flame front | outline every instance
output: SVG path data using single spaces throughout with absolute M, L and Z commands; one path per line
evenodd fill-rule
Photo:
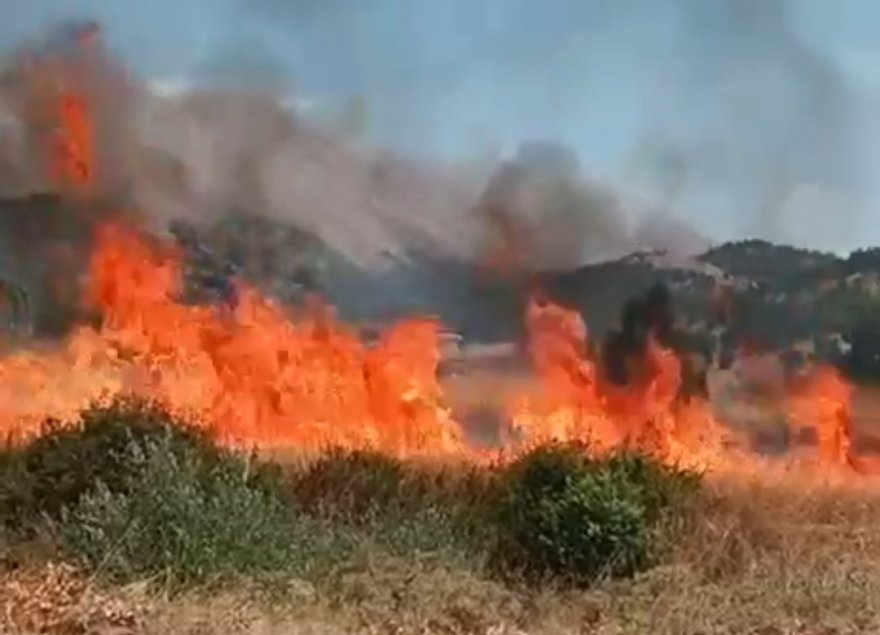
M 212 426 L 224 442 L 268 447 L 287 446 L 309 451 L 331 446 L 374 448 L 398 455 L 421 453 L 461 453 L 464 447 L 459 430 L 443 406 L 436 377 L 438 324 L 429 320 L 410 320 L 392 328 L 375 348 L 370 349 L 328 315 L 310 315 L 294 323 L 278 306 L 245 287 L 233 315 L 205 306 L 188 306 L 174 300 L 180 287 L 180 255 L 126 227 L 111 224 L 100 229 L 90 271 L 88 299 L 104 316 L 99 330 L 82 329 L 73 335 L 64 350 L 50 355 L 24 353 L 5 359 L 0 368 L 7 394 L 1 402 L 6 430 L 15 436 L 33 435 L 44 416 L 68 419 L 91 401 L 128 392 L 158 400 L 180 415 Z
M 325 307 L 317 306 L 296 317 L 247 286 L 240 284 L 236 306 L 191 306 L 176 300 L 181 290 L 181 255 L 176 249 L 122 224 L 107 224 L 98 229 L 85 298 L 102 316 L 100 327 L 76 330 L 58 351 L 21 351 L 0 360 L 0 434 L 18 440 L 37 434 L 47 417 L 70 422 L 88 404 L 127 393 L 158 400 L 179 417 L 209 426 L 226 445 L 315 452 L 330 447 L 371 448 L 397 456 L 415 455 L 485 457 L 466 443 L 464 435 L 446 407 L 437 376 L 439 323 L 430 319 L 410 319 L 390 328 L 373 348 L 366 345 Z M 680 400 L 681 362 L 675 354 L 649 337 L 643 357 L 626 387 L 607 382 L 589 353 L 587 330 L 578 314 L 551 303 L 531 301 L 526 317 L 532 358 L 541 383 L 541 393 L 519 395 L 509 406 L 510 443 L 502 450 L 507 457 L 549 441 L 580 441 L 597 454 L 628 448 L 680 466 L 703 469 L 723 468 L 742 455 L 730 449 L 725 427 L 715 419 L 706 400 Z M 831 465 L 851 464 L 849 420 L 850 387 L 837 372 L 820 368 L 789 398 L 789 413 L 794 423 L 817 429 L 819 461 Z
M 596 364 L 587 354 L 587 330 L 579 314 L 554 304 L 533 299 L 528 306 L 527 319 L 531 355 L 542 382 L 542 392 L 537 396 L 519 397 L 511 408 L 512 425 L 526 446 L 553 441 L 585 443 L 591 451 L 600 454 L 617 449 L 626 448 L 652 455 L 665 461 L 696 467 L 708 467 L 721 458 L 725 434 L 705 402 L 695 401 L 681 403 L 676 399 L 681 381 L 681 365 L 675 354 L 649 338 L 643 367 L 624 388 L 602 380 Z
M 106 224 L 99 227 L 90 264 L 86 301 L 102 315 L 100 327 L 77 329 L 60 348 L 23 350 L 0 359 L 0 434 L 17 441 L 39 433 L 46 417 L 70 422 L 88 404 L 129 393 L 155 399 L 179 416 L 211 427 L 225 444 L 317 451 L 327 447 L 372 448 L 398 456 L 417 454 L 483 456 L 468 446 L 445 404 L 437 377 L 439 324 L 431 319 L 410 319 L 390 328 L 375 347 L 368 347 L 320 305 L 293 320 L 286 310 L 241 283 L 233 307 L 190 306 L 180 302 L 182 253 L 126 225 Z M 626 386 L 617 386 L 604 379 L 589 353 L 587 329 L 577 313 L 533 298 L 526 315 L 531 356 L 543 387 L 539 395 L 519 395 L 508 408 L 512 453 L 550 441 L 582 441 L 597 455 L 625 447 L 689 467 L 711 468 L 730 456 L 727 436 L 705 400 L 678 400 L 682 380 L 680 359 L 650 336 Z M 95 194 L 99 184 L 106 190 L 110 160 L 98 166 L 94 92 L 84 80 L 93 53 L 101 55 L 96 29 L 89 27 L 62 55 L 29 57 L 21 67 L 28 88 L 21 110 L 50 181 L 67 194 Z M 793 421 L 816 428 L 821 462 L 832 465 L 851 465 L 849 387 L 838 373 L 820 368 L 788 402 Z M 517 269 L 525 256 L 522 235 L 489 199 L 487 213 L 500 233 L 503 244 L 492 264 L 503 269 Z M 103 132 L 100 147 L 113 136 Z

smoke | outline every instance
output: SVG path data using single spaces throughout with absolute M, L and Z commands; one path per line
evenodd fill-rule
M 565 268 L 651 247 L 692 254 L 705 246 L 704 233 L 717 239 L 750 235 L 827 247 L 845 244 L 853 217 L 866 206 L 858 98 L 833 62 L 807 43 L 792 22 L 799 5 L 781 0 L 668 0 L 624 6 L 605 0 L 555 0 L 539 4 L 508 0 L 476 9 L 462 0 L 437 3 L 241 0 L 237 11 L 217 13 L 213 49 L 187 68 L 183 94 L 161 96 L 128 78 L 123 91 L 106 51 L 84 71 L 100 98 L 104 188 L 144 209 L 161 226 L 171 217 L 208 222 L 236 209 L 261 214 L 315 233 L 355 263 L 374 266 L 419 250 L 435 257 L 480 258 L 485 247 L 486 218 L 476 213 L 490 168 L 463 175 L 456 163 L 494 143 L 513 149 L 531 139 L 560 139 L 581 161 L 557 181 L 553 204 L 536 201 L 529 188 L 506 196 L 507 215 L 529 241 L 527 261 L 532 268 Z M 289 107 L 310 98 L 349 104 L 352 136 L 363 127 L 365 144 L 350 144 L 308 123 Z M 27 139 L 0 153 L 8 191 L 37 189 Z M 28 123 L 27 89 L 13 82 L 3 99 L 7 116 Z M 40 51 L 55 46 L 44 42 L 33 45 Z
M 647 291 L 643 297 L 634 298 L 626 302 L 622 309 L 619 329 L 611 331 L 603 340 L 601 355 L 603 372 L 608 380 L 619 385 L 627 384 L 639 373 L 632 366 L 644 364 L 647 353 L 650 338 L 654 338 L 658 344 L 668 347 L 672 346 L 672 336 L 674 319 L 669 290 L 663 285 L 658 283 Z
M 799 36 L 792 23 L 794 3 L 782 0 L 743 0 L 724 2 L 674 1 L 682 17 L 678 29 L 681 35 L 671 54 L 682 63 L 674 72 L 662 75 L 657 87 L 656 114 L 644 122 L 644 139 L 661 171 L 660 180 L 667 189 L 672 173 L 675 194 L 742 220 L 730 228 L 735 234 L 839 248 L 847 238 L 853 239 L 845 211 L 866 203 L 863 197 L 858 99 L 839 67 Z M 800 230 L 816 216 L 827 217 L 807 236 Z
M 248 38 L 231 43 L 203 65 L 186 90 L 161 93 L 141 84 L 117 64 L 93 23 L 65 23 L 19 50 L 9 68 L 2 98 L 11 137 L 18 138 L 0 154 L 8 166 L 5 194 L 53 189 L 58 183 L 46 173 L 45 154 L 51 144 L 52 112 L 62 89 L 87 100 L 96 144 L 91 178 L 98 198 L 134 208 L 160 229 L 176 218 L 204 225 L 234 212 L 262 215 L 313 233 L 352 262 L 369 267 L 404 258 L 410 253 L 440 259 L 474 260 L 481 257 L 487 218 L 474 211 L 484 178 L 469 179 L 443 164 L 359 148 L 307 123 L 287 106 L 290 93 L 270 47 L 245 46 Z M 504 193 L 504 213 L 514 219 L 531 243 L 526 264 L 531 268 L 565 268 L 618 256 L 641 246 L 632 239 L 627 207 L 610 188 L 585 176 L 574 151 L 555 143 L 525 143 L 513 163 L 528 174 L 525 185 Z M 96 36 L 85 44 L 83 33 Z
M 207 66 L 191 89 L 175 96 L 159 95 L 120 70 L 101 42 L 85 45 L 81 37 L 90 24 L 66 23 L 20 49 L 7 68 L 0 103 L 5 123 L 0 160 L 5 166 L 2 195 L 11 196 L 57 188 L 58 184 L 47 165 L 58 127 L 53 110 L 66 90 L 88 101 L 95 144 L 93 184 L 100 199 L 133 206 L 161 228 L 174 218 L 206 224 L 238 210 L 263 215 L 317 234 L 331 246 L 358 264 L 374 264 L 386 254 L 401 256 L 410 249 L 464 258 L 474 235 L 468 210 L 473 194 L 450 171 L 360 151 L 308 126 L 287 108 L 275 73 L 257 74 L 264 62 L 258 55 L 249 60 L 228 55 Z
M 640 250 L 662 250 L 674 257 L 692 256 L 705 250 L 708 242 L 685 223 L 666 214 L 641 211 L 633 199 L 628 199 L 604 183 L 585 174 L 574 149 L 563 144 L 546 141 L 531 141 L 521 145 L 516 155 L 501 165 L 489 182 L 477 207 L 477 213 L 490 224 L 488 259 L 493 265 L 530 271 L 571 269 L 582 265 L 615 259 Z
M 600 354 L 601 370 L 606 380 L 617 385 L 629 385 L 650 376 L 653 372 L 650 347 L 653 342 L 676 351 L 682 364 L 681 383 L 678 397 L 686 399 L 694 395 L 707 396 L 707 389 L 705 367 L 701 368 L 694 364 L 693 358 L 685 353 L 681 333 L 675 329 L 675 316 L 669 289 L 661 282 L 657 282 L 641 296 L 630 299 L 622 307 L 619 328 L 609 331 L 602 341 Z
M 256 29 L 287 46 L 292 72 L 306 84 L 331 95 L 354 93 L 367 96 L 372 138 L 417 155 L 460 156 L 472 149 L 477 130 L 501 140 L 508 148 L 530 138 L 558 139 L 576 147 L 589 166 L 612 172 L 617 191 L 643 193 L 666 217 L 675 208 L 677 221 L 685 221 L 716 239 L 755 237 L 828 249 L 850 247 L 861 237 L 853 226 L 873 206 L 864 168 L 867 151 L 878 144 L 877 134 L 867 135 L 865 96 L 852 86 L 834 59 L 802 35 L 799 19 L 810 7 L 798 0 L 668 0 L 624 3 L 605 0 L 551 0 L 540 3 L 506 0 L 475 7 L 465 0 L 440 3 L 358 2 L 351 0 L 318 3 L 241 0 Z M 822 229 L 804 229 L 817 218 Z

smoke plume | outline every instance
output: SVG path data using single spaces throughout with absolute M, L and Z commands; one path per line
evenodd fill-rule
M 617 385 L 628 385 L 642 380 L 653 372 L 651 367 L 650 348 L 652 342 L 675 351 L 682 363 L 680 398 L 687 398 L 694 395 L 706 396 L 707 392 L 705 368 L 697 367 L 683 346 L 682 334 L 676 330 L 674 310 L 669 289 L 661 282 L 657 282 L 642 295 L 628 300 L 622 308 L 619 327 L 608 332 L 602 341 L 600 355 L 602 373 L 607 381 Z
M 12 60 L 0 100 L 5 134 L 0 152 L 4 194 L 44 188 L 34 150 L 43 123 L 33 105 L 42 88 L 26 62 L 34 56 L 65 60 L 79 89 L 92 97 L 98 125 L 98 178 L 102 194 L 138 208 L 162 228 L 172 217 L 207 223 L 234 211 L 262 215 L 310 231 L 354 263 L 373 267 L 420 253 L 442 259 L 481 260 L 498 223 L 521 244 L 522 262 L 531 269 L 564 269 L 650 247 L 688 254 L 706 247 L 705 233 L 716 239 L 746 235 L 835 247 L 846 243 L 847 219 L 865 206 L 858 97 L 833 62 L 806 41 L 792 22 L 799 5 L 782 0 L 666 0 L 627 7 L 601 0 L 493 5 L 478 11 L 462 0 L 437 4 L 351 1 L 282 3 L 271 0 L 242 0 L 240 12 L 224 14 L 229 26 L 212 53 L 182 73 L 188 91 L 162 96 L 122 68 L 102 45 L 85 52 L 73 44 L 69 27 L 27 43 Z M 349 135 L 363 129 L 366 137 L 357 145 L 315 126 L 290 108 L 310 95 L 351 104 Z M 503 165 L 483 165 L 462 175 L 463 159 L 488 138 L 517 151 Z M 616 164 L 625 157 L 620 170 L 601 176 L 595 166 Z M 533 145 L 532 139 L 561 140 Z
M 371 137 L 411 154 L 461 156 L 488 133 L 509 148 L 531 138 L 557 139 L 575 146 L 591 166 L 612 166 L 617 193 L 645 192 L 656 211 L 668 215 L 670 210 L 716 240 L 755 237 L 827 249 L 850 248 L 860 237 L 852 222 L 874 209 L 865 157 L 879 146 L 877 134 L 868 134 L 867 101 L 828 53 L 806 37 L 799 20 L 809 9 L 799 0 L 673 0 L 627 3 L 597 0 L 491 3 L 477 11 L 465 0 L 441 3 L 356 2 L 352 0 L 289 3 L 276 0 L 241 0 L 257 30 L 278 42 L 286 40 L 293 74 L 332 93 L 362 94 L 369 105 Z

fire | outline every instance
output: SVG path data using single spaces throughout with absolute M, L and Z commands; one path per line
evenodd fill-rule
M 103 316 L 99 329 L 82 328 L 71 336 L 62 350 L 49 353 L 23 352 L 0 361 L 4 390 L 0 394 L 0 414 L 6 434 L 18 437 L 36 433 L 45 416 L 69 420 L 92 401 L 130 392 L 159 401 L 179 415 L 211 427 L 227 444 L 316 451 L 326 447 L 373 448 L 396 455 L 475 455 L 445 405 L 437 377 L 439 323 L 429 319 L 411 319 L 390 328 L 373 348 L 368 347 L 323 307 L 313 307 L 298 319 L 243 284 L 235 307 L 190 306 L 180 302 L 181 253 L 122 224 L 106 224 L 98 230 L 88 278 L 87 301 Z M 524 437 L 522 447 L 550 440 L 585 440 L 600 452 L 628 446 L 675 461 L 703 456 L 716 425 L 700 406 L 676 404 L 681 365 L 671 352 L 651 343 L 646 374 L 633 387 L 617 388 L 603 382 L 587 352 L 587 331 L 579 315 L 552 304 L 532 302 L 527 315 L 532 356 L 546 390 L 539 400 L 520 400 L 513 409 L 513 428 Z
M 512 408 L 512 423 L 526 445 L 552 441 L 582 441 L 599 454 L 624 447 L 652 455 L 669 462 L 705 467 L 720 457 L 724 437 L 721 426 L 711 415 L 707 404 L 698 402 L 680 403 L 676 399 L 681 382 L 681 364 L 673 352 L 664 348 L 649 336 L 644 365 L 627 386 L 620 387 L 603 380 L 595 362 L 588 354 L 587 330 L 577 312 L 535 298 L 529 304 L 527 319 L 531 355 L 542 382 L 543 390 L 539 397 L 519 398 Z
M 97 31 L 91 27 L 72 39 L 66 31 L 61 41 L 40 51 L 27 51 L 18 61 L 15 78 L 20 84 L 20 117 L 27 127 L 38 156 L 39 169 L 52 185 L 68 193 L 85 194 L 92 190 L 96 181 L 96 132 L 94 106 L 88 78 L 90 60 Z
M 185 305 L 174 300 L 180 280 L 179 254 L 151 243 L 123 226 L 106 226 L 101 229 L 91 267 L 90 299 L 104 315 L 101 336 L 129 358 L 140 375 L 137 391 L 166 403 L 174 411 L 193 414 L 214 426 L 220 437 L 237 444 L 254 444 L 265 447 L 287 446 L 313 450 L 328 446 L 373 447 L 398 455 L 425 452 L 460 452 L 463 448 L 460 432 L 444 407 L 435 372 L 440 358 L 436 349 L 438 325 L 430 320 L 409 320 L 389 330 L 375 348 L 370 349 L 326 312 L 314 312 L 295 322 L 278 306 L 243 285 L 235 311 L 227 312 L 211 307 Z
M 812 370 L 796 388 L 788 398 L 788 414 L 794 428 L 812 428 L 816 435 L 818 458 L 823 465 L 848 467 L 852 465 L 853 457 L 851 453 L 851 429 L 852 417 L 851 408 L 852 388 L 836 369 L 823 365 Z
M 91 403 L 130 393 L 159 401 L 182 418 L 210 427 L 226 445 L 315 452 L 329 447 L 372 448 L 394 455 L 464 456 L 476 460 L 484 455 L 470 448 L 445 403 L 437 377 L 439 324 L 433 319 L 410 319 L 390 328 L 373 347 L 367 346 L 322 304 L 294 314 L 239 282 L 235 306 L 192 306 L 180 301 L 182 265 L 179 251 L 126 225 L 107 223 L 98 229 L 89 271 L 85 300 L 102 315 L 99 328 L 81 327 L 59 349 L 22 351 L 0 359 L 0 435 L 18 440 L 38 433 L 47 416 L 68 422 Z M 720 468 L 730 463 L 729 439 L 705 400 L 680 400 L 681 361 L 651 336 L 626 385 L 611 384 L 590 354 L 587 329 L 578 313 L 536 298 L 528 306 L 529 351 L 543 388 L 538 395 L 520 395 L 510 406 L 511 444 L 502 450 L 509 456 L 547 441 L 578 441 L 600 454 L 624 448 L 639 451 L 669 463 L 700 469 Z M 831 465 L 851 465 L 849 418 L 850 387 L 837 372 L 825 368 L 816 369 L 788 401 L 792 420 L 817 429 L 820 462 Z
M 56 183 L 69 186 L 77 191 L 83 191 L 90 187 L 94 179 L 94 167 L 95 163 L 93 141 L 93 128 L 89 108 L 85 97 L 71 92 L 63 92 L 57 99 L 57 113 L 58 129 L 55 135 L 50 162 L 50 171 Z
M 463 452 L 460 431 L 444 408 L 436 376 L 438 357 L 436 348 L 437 324 L 429 320 L 410 320 L 390 329 L 376 348 L 369 349 L 329 315 L 316 315 L 294 322 L 276 305 L 245 287 L 233 316 L 211 307 L 185 305 L 175 300 L 180 284 L 180 255 L 124 226 L 110 225 L 101 228 L 91 265 L 88 298 L 103 314 L 100 330 L 82 329 L 72 336 L 63 350 L 52 354 L 22 353 L 0 362 L 5 391 L 0 406 L 6 434 L 18 437 L 36 433 L 43 416 L 69 419 L 93 400 L 129 392 L 161 401 L 176 413 L 213 427 L 220 438 L 230 444 L 293 447 L 307 451 L 332 446 L 374 448 L 396 454 Z
M 438 322 L 430 319 L 410 319 L 391 327 L 374 347 L 367 346 L 326 307 L 317 304 L 297 316 L 239 281 L 235 303 L 220 307 L 187 305 L 181 301 L 182 253 L 128 225 L 110 223 L 97 228 L 85 299 L 102 316 L 99 328 L 83 327 L 71 334 L 60 348 L 21 350 L 0 359 L 0 435 L 16 441 L 37 434 L 46 417 L 70 422 L 87 405 L 128 393 L 157 400 L 179 416 L 210 428 L 228 445 L 318 451 L 327 447 L 372 448 L 401 457 L 415 454 L 483 456 L 469 447 L 445 403 L 438 379 Z M 650 334 L 625 386 L 612 384 L 591 356 L 587 329 L 580 315 L 535 296 L 527 308 L 529 352 L 542 385 L 539 395 L 519 395 L 508 407 L 512 454 L 547 441 L 579 441 L 598 454 L 626 448 L 689 467 L 710 468 L 729 458 L 727 436 L 705 400 L 681 401 L 682 361 Z M 106 181 L 110 161 L 99 164 L 94 92 L 83 79 L 97 44 L 98 30 L 89 27 L 60 55 L 36 56 L 23 65 L 28 97 L 21 106 L 50 181 L 65 193 L 86 194 L 95 192 L 98 175 Z M 792 420 L 817 430 L 819 460 L 828 465 L 851 465 L 849 386 L 837 372 L 819 368 L 788 401 Z M 504 270 L 521 268 L 526 251 L 522 233 L 490 196 L 485 211 L 501 243 L 488 264 Z M 102 150 L 110 135 L 101 135 Z

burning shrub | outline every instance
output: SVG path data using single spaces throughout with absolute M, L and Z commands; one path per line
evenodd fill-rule
M 588 458 L 585 448 L 574 445 L 548 445 L 535 450 L 512 465 L 504 476 L 503 492 L 499 510 L 497 560 L 508 572 L 524 575 L 527 580 L 538 581 L 551 577 L 565 584 L 584 585 L 598 578 L 630 575 L 652 562 L 654 530 L 665 512 L 695 479 L 669 470 L 648 459 L 623 455 L 600 461 Z

